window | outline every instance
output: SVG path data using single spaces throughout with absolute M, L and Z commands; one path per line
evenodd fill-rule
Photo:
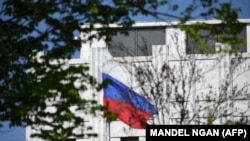
M 193 42 L 191 37 L 188 34 L 187 37 L 187 43 L 186 50 L 187 54 L 198 54 L 211 53 L 215 53 L 215 43 L 218 42 L 222 43 L 224 42 L 220 41 L 218 35 L 214 35 L 210 34 L 210 31 L 206 30 L 202 30 L 198 31 L 201 38 L 198 42 Z M 238 38 L 243 40 L 246 41 L 246 25 L 245 27 L 241 33 L 237 35 Z M 241 45 L 236 46 L 237 51 L 240 52 L 245 52 L 247 51 L 246 44 L 243 45 L 239 46 Z M 202 45 L 205 45 L 209 48 L 204 49 L 203 47 L 202 49 Z
M 76 139 L 74 138 L 70 138 L 72 139 L 68 139 L 65 141 L 76 141 Z
M 160 45 L 165 44 L 165 28 L 163 27 L 157 27 L 153 28 L 141 28 L 131 29 L 124 31 L 128 33 L 128 35 L 126 35 L 120 32 L 117 35 L 113 36 L 111 41 L 109 45 L 109 50 L 114 57 L 118 57 L 135 56 L 151 56 L 152 54 L 152 45 Z
M 119 141 L 139 141 L 139 137 L 121 137 L 121 140 Z

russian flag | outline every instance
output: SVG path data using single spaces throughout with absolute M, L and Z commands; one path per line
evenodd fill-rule
M 126 124 L 132 128 L 139 129 L 145 129 L 146 127 L 147 122 L 152 115 L 157 114 L 157 110 L 156 109 L 153 105 L 149 103 L 149 101 L 142 96 L 137 93 L 127 86 L 124 82 L 128 81 L 129 74 L 119 63 L 114 61 L 111 56 L 107 49 L 103 52 L 106 56 L 106 62 L 103 68 L 102 79 L 107 82 L 107 86 L 104 89 L 104 94 L 103 101 L 105 108 L 106 106 L 106 111 L 104 112 L 110 112 L 118 115 L 118 119 Z

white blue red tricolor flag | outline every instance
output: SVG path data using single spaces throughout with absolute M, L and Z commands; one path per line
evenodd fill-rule
M 110 112 L 118 115 L 118 119 L 128 125 L 132 128 L 139 129 L 145 129 L 146 127 L 147 122 L 152 115 L 157 114 L 157 111 L 155 107 L 151 104 L 150 104 L 148 100 L 131 89 L 127 84 L 129 83 L 129 79 L 128 79 L 131 74 L 119 63 L 115 61 L 114 60 L 111 55 L 108 51 L 108 49 L 104 49 L 104 60 L 103 58 L 104 63 L 103 67 L 102 76 L 103 81 L 107 81 L 108 83 L 106 87 L 104 89 L 104 94 L 103 101 L 107 111 L 105 112 Z

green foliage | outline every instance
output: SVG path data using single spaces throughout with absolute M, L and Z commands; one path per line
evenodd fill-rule
M 243 117 L 245 116 L 242 117 L 238 120 L 226 120 L 224 124 L 227 125 L 247 125 L 248 121 L 245 119 L 248 119 Z M 211 109 L 208 110 L 207 119 L 207 125 L 213 125 L 213 123 L 215 119 L 214 115 L 214 111 Z
M 231 121 L 233 120 L 227 120 L 225 123 L 225 125 L 247 125 L 247 121 L 243 118 L 239 119 L 241 120 Z
M 210 110 L 208 110 L 207 120 L 207 124 L 210 125 L 212 125 L 214 120 L 214 117 L 213 112 L 210 108 Z
M 119 115 L 118 114 L 110 113 L 112 112 L 107 112 L 106 111 L 105 116 L 108 122 L 109 120 L 109 122 L 113 121 L 117 120 L 117 119 Z
M 109 2 L 100 0 L 88 0 L 84 1 L 80 0 L 65 1 L 57 0 L 46 1 L 42 0 L 36 1 L 25 0 L 21 1 L 11 0 L 6 0 L 1 2 L 0 21 L 0 58 L 1 62 L 0 71 L 0 121 L 10 121 L 10 127 L 21 126 L 30 126 L 35 129 L 38 128 L 38 132 L 31 136 L 48 140 L 64 140 L 68 137 L 75 137 L 84 135 L 74 133 L 73 130 L 77 128 L 84 128 L 84 116 L 75 113 L 90 114 L 94 114 L 98 111 L 104 108 L 95 101 L 81 98 L 85 91 L 91 88 L 100 90 L 103 86 L 97 84 L 95 79 L 88 73 L 88 67 L 84 65 L 75 66 L 67 65 L 67 59 L 70 59 L 73 53 L 81 48 L 81 42 L 88 42 L 95 38 L 105 38 L 107 41 L 116 31 L 108 27 L 110 23 L 117 23 L 122 26 L 126 27 L 130 26 L 134 22 L 130 15 L 150 15 L 149 10 L 154 10 L 160 5 L 165 3 L 165 1 L 157 1 L 147 0 L 139 1 L 129 0 L 125 1 L 121 0 L 114 0 Z M 87 35 L 94 29 L 98 32 L 92 34 L 87 38 L 79 40 L 74 40 L 74 36 L 79 36 L 80 32 Z M 103 28 L 95 28 L 95 24 L 102 24 Z M 82 28 L 81 24 L 88 25 L 88 28 Z M 91 129 L 86 126 L 85 130 Z M 69 128 L 64 125 L 71 125 Z M 75 82 L 79 83 L 76 87 Z M 87 134 L 92 135 L 97 136 L 94 134 Z

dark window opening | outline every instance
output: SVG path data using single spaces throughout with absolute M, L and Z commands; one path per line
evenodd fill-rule
M 72 139 L 68 139 L 65 141 L 76 141 L 76 139 L 74 138 L 70 138 Z
M 121 137 L 121 140 L 119 141 L 139 141 L 139 137 Z

